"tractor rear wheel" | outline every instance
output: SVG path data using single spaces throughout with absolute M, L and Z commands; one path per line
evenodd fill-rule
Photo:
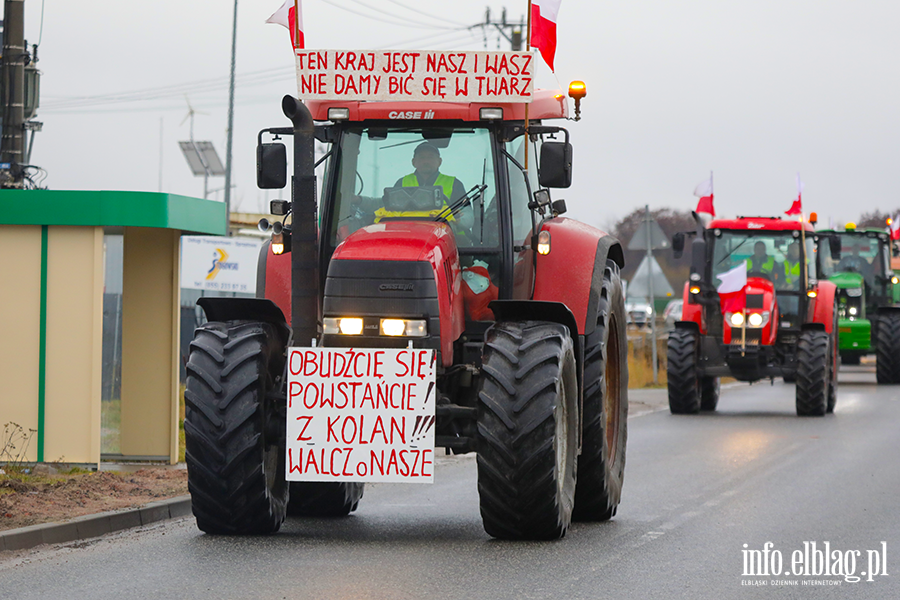
M 817 330 L 806 330 L 801 332 L 798 344 L 798 366 L 796 374 L 796 411 L 799 416 L 822 416 L 826 414 L 830 375 L 828 367 L 830 349 L 829 336 L 825 331 Z
M 291 516 L 336 517 L 345 516 L 357 509 L 358 504 L 364 493 L 364 483 L 358 482 L 290 482 L 290 497 L 287 507 L 287 514 Z
M 496 322 L 486 333 L 481 382 L 478 394 L 478 488 L 484 528 L 489 535 L 503 539 L 557 539 L 564 536 L 571 521 L 574 499 L 578 437 L 577 433 L 577 377 L 572 338 L 567 328 L 560 324 L 536 321 Z
M 604 521 L 615 515 L 621 496 L 624 475 L 628 405 L 627 396 L 628 380 L 626 322 L 622 286 L 618 265 L 610 259 L 606 266 L 598 308 L 598 321 L 595 329 L 585 340 L 582 442 L 582 451 L 579 458 L 573 519 L 581 521 Z
M 669 334 L 667 346 L 667 379 L 669 406 L 672 414 L 693 414 L 699 412 L 701 405 L 700 377 L 698 377 L 696 365 L 697 360 L 698 344 L 697 334 L 693 331 L 686 329 L 677 329 Z
M 900 383 L 900 313 L 892 312 L 881 315 L 878 321 L 876 343 L 876 376 L 878 384 L 895 384 Z
M 287 330 L 262 322 L 231 321 L 206 323 L 195 331 L 187 364 L 185 432 L 188 481 L 193 510 L 199 529 L 212 534 L 266 534 L 276 532 L 284 521 L 288 490 L 285 474 L 285 454 L 284 447 L 285 415 L 269 398 L 276 379 L 283 374 Z
M 700 377 L 700 384 L 701 394 L 700 411 L 715 411 L 716 409 L 720 394 L 720 378 L 716 377 Z

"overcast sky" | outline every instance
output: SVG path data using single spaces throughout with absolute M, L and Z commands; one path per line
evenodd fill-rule
M 718 215 L 783 213 L 791 205 L 798 170 L 804 182 L 804 210 L 817 210 L 822 221 L 856 219 L 862 211 L 900 207 L 897 178 L 900 131 L 900 3 L 895 0 L 759 0 L 739 3 L 716 0 L 562 0 L 556 78 L 544 66 L 537 83 L 544 88 L 582 78 L 588 86 L 581 122 L 568 124 L 575 147 L 575 184 L 556 196 L 566 197 L 570 213 L 599 227 L 610 224 L 640 205 L 694 209 L 693 187 L 713 170 Z M 25 0 L 26 38 L 31 45 L 39 40 L 43 132 L 37 134 L 31 162 L 47 170 L 46 185 L 53 189 L 159 190 L 162 142 L 162 191 L 202 197 L 203 179 L 193 177 L 176 143 L 189 138 L 185 93 L 195 109 L 194 138 L 213 141 L 224 161 L 233 1 L 229 0 Z M 376 0 L 302 0 L 307 48 L 484 49 L 482 31 L 463 28 L 482 21 L 487 4 L 497 16 L 504 5 L 514 21 L 526 12 L 527 2 Z M 257 211 L 267 196 L 255 187 L 255 142 L 258 129 L 288 124 L 280 112 L 280 97 L 297 91 L 287 30 L 264 22 L 283 0 L 240 0 L 238 10 L 237 69 L 234 152 L 234 210 Z M 141 91 L 141 101 L 108 102 L 108 95 Z M 488 48 L 497 49 L 497 35 L 489 36 Z M 223 178 L 211 179 L 210 188 L 222 187 Z

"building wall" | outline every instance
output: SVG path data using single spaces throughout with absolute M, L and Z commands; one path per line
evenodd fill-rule
M 11 422 L 19 425 L 26 431 L 38 428 L 39 346 L 40 310 L 41 226 L 0 225 L 0 340 L 4 340 L 0 347 L 0 435 L 5 424 Z M 27 461 L 35 461 L 37 457 L 37 436 L 34 435 L 23 458 Z

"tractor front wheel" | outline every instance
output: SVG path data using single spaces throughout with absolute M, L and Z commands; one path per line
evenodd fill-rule
M 582 452 L 579 458 L 573 518 L 580 521 L 604 521 L 614 516 L 620 500 L 624 475 L 628 402 L 627 398 L 628 380 L 626 323 L 622 285 L 618 265 L 609 259 L 604 273 L 603 286 L 600 296 L 596 329 L 585 339 Z
M 715 411 L 719 400 L 720 392 L 720 378 L 716 377 L 707 377 L 705 376 L 700 378 L 701 400 L 700 405 L 700 411 Z
M 231 321 L 206 323 L 195 331 L 187 365 L 185 431 L 188 483 L 193 511 L 200 529 L 211 534 L 266 534 L 276 532 L 284 521 L 288 490 L 285 474 L 285 453 L 284 448 L 285 414 L 269 399 L 276 380 L 283 372 L 287 330 L 262 322 Z
M 570 523 L 574 503 L 577 450 L 577 377 L 572 338 L 567 328 L 560 324 L 536 321 L 496 322 L 486 333 L 481 382 L 478 394 L 478 450 L 477 463 L 480 506 L 484 528 L 489 535 L 503 539 L 557 539 L 564 536 Z
M 669 406 L 672 414 L 694 414 L 700 411 L 701 405 L 701 398 L 700 379 L 697 372 L 698 335 L 689 329 L 677 329 L 669 334 L 667 346 L 667 379 Z
M 878 321 L 876 341 L 876 376 L 878 384 L 900 384 L 900 313 L 890 312 L 880 316 Z
M 801 333 L 798 345 L 798 365 L 796 375 L 796 411 L 799 416 L 822 416 L 826 414 L 831 374 L 828 367 L 830 349 L 829 336 L 825 331 L 817 330 L 806 330 Z

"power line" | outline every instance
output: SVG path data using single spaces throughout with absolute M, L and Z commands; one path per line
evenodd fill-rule
M 414 20 L 404 15 L 398 15 L 387 11 L 382 8 L 376 8 L 360 0 L 349 0 L 349 1 L 368 9 L 385 15 L 391 17 L 414 24 L 424 27 L 435 28 L 439 27 L 432 23 L 426 23 Z M 451 29 L 445 26 L 441 26 L 440 28 L 447 29 Z M 422 13 L 430 17 L 432 17 L 426 13 Z
M 425 27 L 435 29 L 451 29 L 451 28 L 432 25 L 413 24 L 408 21 L 406 22 L 390 20 L 366 14 L 341 5 L 337 4 L 332 0 L 322 0 L 324 3 L 364 18 L 404 27 L 417 28 Z
M 397 0 L 387 0 L 390 2 L 405 9 L 428 17 L 437 20 L 450 23 L 457 25 L 461 27 L 466 27 L 468 26 L 460 22 L 451 20 L 444 17 L 438 17 L 417 9 L 402 3 Z

